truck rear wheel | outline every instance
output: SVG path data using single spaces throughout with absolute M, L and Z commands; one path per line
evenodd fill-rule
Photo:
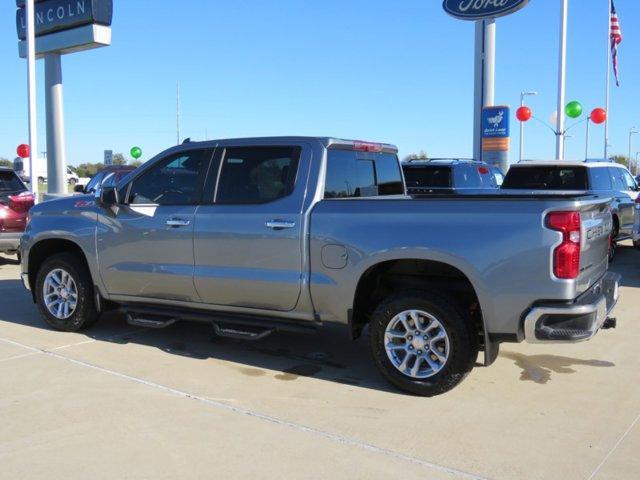
M 372 315 L 370 327 L 370 337 L 372 352 L 376 365 L 386 379 L 403 391 L 422 396 L 432 396 L 441 394 L 453 388 L 463 380 L 473 367 L 478 355 L 477 333 L 472 326 L 445 296 L 429 292 L 412 290 L 396 293 L 381 303 Z
M 93 283 L 85 264 L 75 256 L 69 253 L 59 253 L 46 260 L 38 271 L 35 286 L 36 302 L 41 315 L 50 326 L 58 330 L 67 331 L 78 331 L 91 325 L 98 319 L 98 313 L 95 305 Z

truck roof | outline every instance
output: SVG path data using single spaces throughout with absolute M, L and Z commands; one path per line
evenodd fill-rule
M 627 169 L 624 165 L 614 162 L 602 160 L 575 161 L 539 160 L 531 161 L 525 160 L 510 166 L 513 167 L 546 166 L 556 166 L 579 167 L 585 167 L 589 168 L 598 167 L 610 167 Z
M 318 142 L 326 148 L 347 148 L 360 149 L 370 151 L 381 151 L 397 153 L 398 149 L 395 145 L 384 143 L 359 140 L 345 139 L 334 137 L 312 136 L 273 136 L 269 137 L 245 137 L 199 141 L 191 141 L 188 139 L 183 142 L 183 145 L 210 145 L 230 143 L 236 143 L 259 144 L 265 142 L 271 143 L 280 142 L 286 143 L 303 142 Z

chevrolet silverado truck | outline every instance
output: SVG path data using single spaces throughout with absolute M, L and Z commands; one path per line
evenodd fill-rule
M 569 343 L 591 339 L 600 329 L 616 326 L 609 314 L 617 301 L 619 276 L 608 272 L 608 241 L 612 226 L 610 199 L 576 192 L 498 192 L 494 194 L 407 196 L 396 148 L 392 145 L 316 137 L 275 137 L 185 143 L 165 151 L 119 181 L 117 185 L 103 187 L 95 194 L 47 201 L 34 207 L 22 242 L 22 278 L 45 321 L 56 330 L 77 331 L 94 323 L 103 311 L 116 308 L 126 313 L 129 323 L 158 329 L 183 320 L 210 322 L 218 336 L 257 339 L 277 330 L 313 331 L 325 324 L 340 323 L 355 340 L 367 326 L 373 359 L 383 376 L 402 390 L 424 396 L 438 395 L 456 386 L 473 368 L 481 351 L 486 366 L 496 359 L 500 342 Z

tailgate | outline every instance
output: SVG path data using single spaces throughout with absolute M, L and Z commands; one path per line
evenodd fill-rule
M 599 280 L 607 270 L 608 264 L 609 239 L 612 228 L 612 219 L 609 201 L 597 201 L 587 203 L 580 208 L 582 226 L 581 237 L 580 274 L 577 281 L 577 289 L 579 295 Z

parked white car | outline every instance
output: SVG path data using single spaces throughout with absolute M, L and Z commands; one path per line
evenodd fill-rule
M 22 159 L 17 157 L 14 161 L 14 171 L 20 176 L 23 181 L 28 182 L 30 181 L 29 175 L 30 167 L 30 158 Z M 39 184 L 47 183 L 47 163 L 46 158 L 39 158 L 36 164 L 36 168 L 34 174 Z M 74 186 L 79 183 L 80 179 L 68 166 L 66 172 L 66 180 L 69 185 Z

